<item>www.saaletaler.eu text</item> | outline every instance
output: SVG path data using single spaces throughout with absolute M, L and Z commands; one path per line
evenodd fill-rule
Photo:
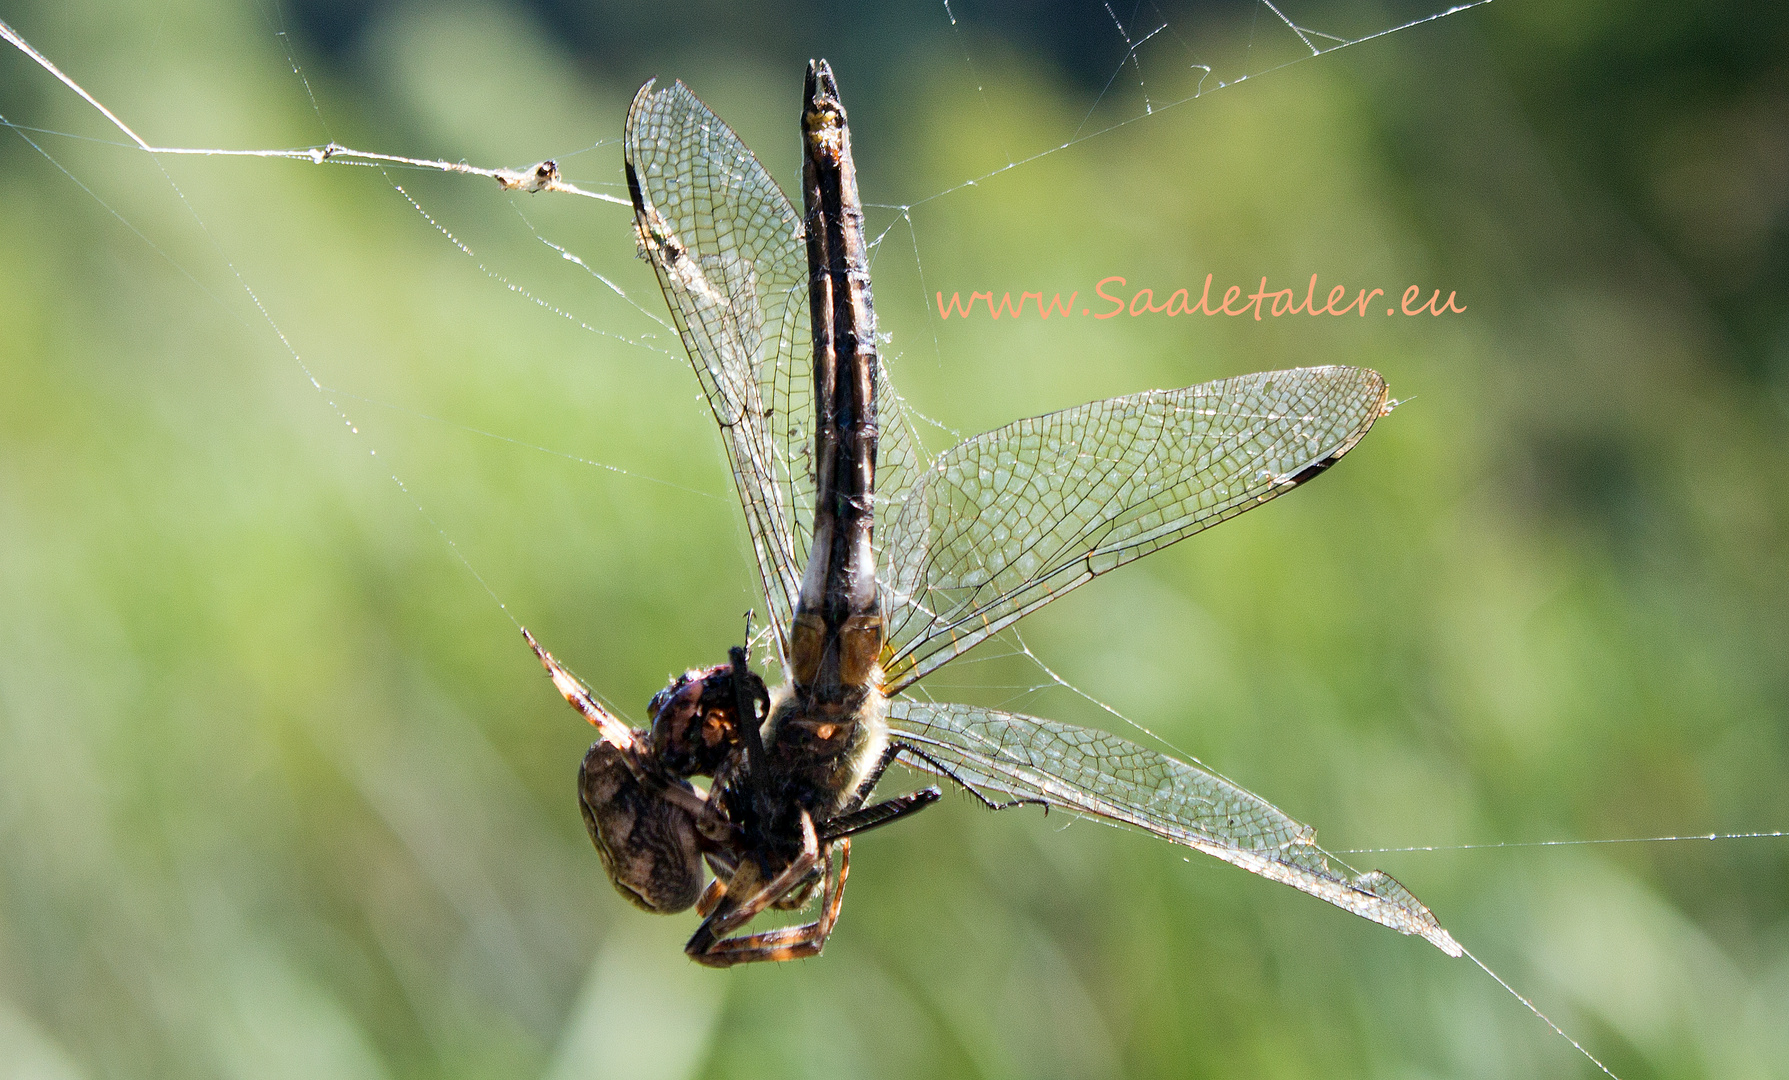
M 1454 291 L 1428 290 L 1416 284 L 1406 287 L 1398 303 L 1386 303 L 1387 292 L 1378 288 L 1351 290 L 1343 284 L 1333 285 L 1321 299 L 1318 292 L 1318 275 L 1313 274 L 1301 298 L 1294 289 L 1270 289 L 1267 277 L 1261 277 L 1258 289 L 1244 295 L 1243 286 L 1230 285 L 1214 298 L 1213 275 L 1208 274 L 1197 296 L 1187 288 L 1174 289 L 1158 300 L 1158 291 L 1150 288 L 1127 289 L 1124 276 L 1109 276 L 1094 285 L 1095 301 L 1077 308 L 1078 289 L 1064 301 L 1059 291 L 1046 303 L 1041 292 L 1003 293 L 998 303 L 991 292 L 971 292 L 966 302 L 957 291 L 947 301 L 940 290 L 936 295 L 940 319 L 972 317 L 984 306 L 990 319 L 1019 318 L 1034 310 L 1039 319 L 1082 317 L 1104 320 L 1122 316 L 1166 315 L 1251 316 L 1255 321 L 1294 315 L 1320 316 L 1365 315 L 1378 311 L 1381 302 L 1386 316 L 1440 315 L 1467 311 Z

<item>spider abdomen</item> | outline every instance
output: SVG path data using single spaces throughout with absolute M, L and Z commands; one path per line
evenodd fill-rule
M 695 817 L 687 808 L 644 785 L 630 769 L 621 751 L 608 741 L 599 741 L 588 750 L 580 769 L 579 800 L 585 822 L 603 865 L 619 893 L 635 905 L 650 912 L 670 914 L 686 910 L 696 902 L 703 887 L 703 868 Z

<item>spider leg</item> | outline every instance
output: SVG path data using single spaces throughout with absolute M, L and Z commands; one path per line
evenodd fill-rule
M 774 930 L 711 942 L 701 953 L 691 952 L 692 958 L 708 966 L 723 967 L 752 962 L 780 962 L 819 955 L 836 923 L 848 874 L 850 841 L 842 840 L 837 843 L 838 863 L 836 876 L 832 871 L 832 850 L 823 857 L 827 872 L 819 918 L 805 925 Z
M 636 778 L 666 799 L 701 817 L 712 813 L 704 797 L 686 788 L 665 783 L 659 771 L 645 766 L 642 762 L 643 747 L 628 727 L 596 701 L 586 688 L 525 630 L 521 632 L 566 701 L 598 729 L 601 737 L 621 751 L 630 771 Z
M 698 915 L 706 919 L 720 901 L 727 893 L 727 881 L 717 876 L 711 880 L 696 904 L 695 909 Z
M 811 816 L 804 810 L 801 815 L 802 831 L 802 847 L 798 855 L 776 876 L 765 882 L 761 864 L 753 857 L 742 858 L 727 885 L 725 899 L 706 919 L 685 950 L 694 949 L 705 937 L 711 941 L 740 927 L 786 893 L 805 877 L 820 860 L 822 852 Z
M 830 846 L 822 847 L 810 815 L 802 811 L 802 851 L 780 872 L 766 882 L 760 863 L 755 858 L 743 857 L 719 896 L 711 900 L 714 886 L 701 899 L 712 908 L 685 947 L 686 953 L 701 963 L 724 966 L 756 959 L 775 959 L 769 955 L 757 955 L 754 951 L 768 939 L 780 946 L 796 939 L 794 931 L 811 930 L 825 924 L 826 933 L 830 933 L 830 921 L 823 910 L 822 919 L 806 928 L 768 932 L 770 939 L 758 934 L 738 939 L 724 938 L 797 886 L 823 858 L 830 868 Z M 838 899 L 830 894 L 825 901 L 835 919 Z M 752 942 L 744 946 L 735 942 Z

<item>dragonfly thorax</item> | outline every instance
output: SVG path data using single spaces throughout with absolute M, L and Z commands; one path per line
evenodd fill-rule
M 831 818 L 853 795 L 884 752 L 888 739 L 886 720 L 887 700 L 878 688 L 880 673 L 875 671 L 868 683 L 828 702 L 792 689 L 773 695 L 773 709 L 764 729 L 768 770 L 785 802 L 805 808 L 818 822 Z

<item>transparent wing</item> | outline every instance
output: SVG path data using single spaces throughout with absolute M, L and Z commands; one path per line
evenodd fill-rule
M 788 655 L 786 637 L 810 543 L 814 486 L 812 438 L 814 420 L 806 253 L 799 213 L 744 143 L 680 82 L 662 90 L 649 82 L 637 93 L 627 119 L 623 143 L 642 251 L 654 266 L 685 349 L 721 430 L 761 579 L 765 600 L 776 627 L 779 662 Z M 885 423 L 877 476 L 879 488 L 900 498 L 916 474 L 918 461 L 908 424 Z M 883 378 L 879 383 L 878 398 L 891 404 L 899 400 Z
M 679 82 L 662 91 L 647 83 L 635 98 L 626 121 L 624 148 L 641 248 L 655 268 L 680 335 L 722 434 L 747 522 L 766 600 L 777 621 L 780 654 L 802 568 L 794 520 L 802 462 L 789 448 L 811 411 L 804 374 L 791 370 L 797 339 L 806 340 L 806 267 L 800 240 L 800 216 L 738 137 Z
M 1427 939 L 1452 957 L 1463 951 L 1424 905 L 1388 875 L 1376 870 L 1350 877 L 1337 872 L 1314 840 L 1314 831 L 1255 795 L 1215 775 L 1107 733 L 1046 720 L 961 705 L 898 700 L 890 704 L 889 719 L 898 741 L 913 745 L 934 762 L 909 761 L 986 794 L 1031 800 L 1133 826 L 1304 891 L 1372 921 Z
M 1375 372 L 1362 368 L 1322 367 L 1255 374 L 1172 391 L 1154 391 L 1101 401 L 1008 425 L 960 443 L 940 456 L 899 496 L 890 496 L 887 519 L 878 523 L 889 632 L 884 664 L 889 694 L 897 692 L 1021 617 L 1087 581 L 1269 500 L 1319 473 L 1348 451 L 1388 408 L 1385 381 Z

